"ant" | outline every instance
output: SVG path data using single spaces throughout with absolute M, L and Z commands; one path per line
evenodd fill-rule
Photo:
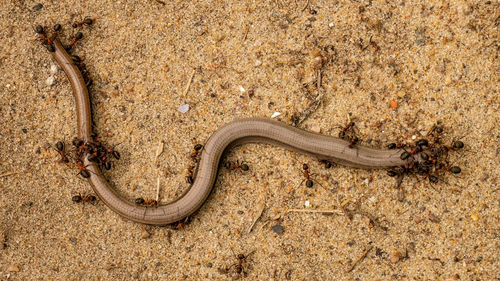
M 80 170 L 79 175 L 83 177 L 84 178 L 88 178 L 90 177 L 90 173 L 89 172 L 84 165 L 82 161 L 83 160 L 78 159 L 76 162 L 77 166 Z
M 62 162 L 66 164 L 69 164 L 70 161 L 68 155 L 67 155 L 65 150 L 65 146 L 64 142 L 60 141 L 59 140 L 56 144 L 56 150 L 60 155 L 61 157 L 60 162 Z
M 249 170 L 249 166 L 242 161 L 241 164 L 238 159 L 236 162 L 227 161 L 224 166 L 225 166 L 225 168 L 232 170 L 240 169 L 243 171 L 247 171 Z
M 310 172 L 309 167 L 305 162 L 303 165 L 303 173 L 305 178 L 301 183 L 305 181 L 306 187 L 307 187 L 311 188 L 313 185 L 313 181 L 312 181 Z
M 326 160 L 319 160 L 320 163 L 324 164 L 324 166 L 327 170 L 328 169 L 332 167 L 332 163 L 330 161 Z
M 89 26 L 93 24 L 95 22 L 95 18 L 91 19 L 93 18 L 86 17 L 82 22 L 76 22 L 71 25 L 73 26 L 71 27 L 76 28 L 80 26 L 85 25 Z
M 355 134 L 355 122 L 351 121 L 347 124 L 347 125 L 343 127 L 339 133 L 339 138 L 340 138 L 349 142 L 349 143 L 348 147 L 352 149 L 359 141 L 358 137 Z
M 137 205 L 141 205 L 147 207 L 154 207 L 158 206 L 158 201 L 151 199 L 146 200 L 142 198 L 137 198 L 136 197 L 135 202 Z
M 69 45 L 64 48 L 68 51 L 71 50 L 76 43 L 83 38 L 83 33 L 81 32 L 77 32 Z
M 255 252 L 256 251 L 253 251 L 251 252 L 245 256 L 244 254 L 239 254 L 235 257 L 238 259 L 238 262 L 232 265 L 228 268 L 226 268 L 226 272 L 230 270 L 230 269 L 234 267 L 235 268 L 234 272 L 237 274 L 236 279 L 241 277 L 243 273 L 243 276 L 246 277 L 248 272 L 244 271 L 243 265 L 246 260 L 249 256 Z
M 192 153 L 191 154 L 191 158 L 194 162 L 198 162 L 198 157 L 200 154 L 201 150 L 203 146 L 200 144 L 196 144 L 193 149 Z
M 76 203 L 85 202 L 92 203 L 92 204 L 96 201 L 96 197 L 93 195 L 83 195 L 83 196 L 79 194 L 72 197 L 72 201 Z
M 172 229 L 178 230 L 189 223 L 190 222 L 190 218 L 189 216 L 179 221 L 175 222 L 171 224 L 170 225 Z
M 446 164 L 440 163 L 438 166 L 438 170 L 441 170 L 453 173 L 453 174 L 457 174 L 461 173 L 461 168 L 458 166 L 444 165 Z
M 190 165 L 188 168 L 188 176 L 187 174 L 186 179 L 187 183 L 192 184 L 194 183 L 194 170 L 195 166 L 194 165 Z

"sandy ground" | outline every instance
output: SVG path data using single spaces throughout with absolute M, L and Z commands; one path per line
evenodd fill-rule
M 455 4 L 399 1 L 253 1 L 139 1 L 45 1 L 38 12 L 32 8 L 39 2 L 0 0 L 0 119 L 0 280 L 132 280 L 227 280 L 241 278 L 252 280 L 500 280 L 499 230 L 499 41 L 500 5 L 498 1 L 453 1 Z M 91 89 L 96 131 L 123 154 L 106 175 L 114 187 L 131 200 L 136 197 L 155 198 L 157 181 L 160 177 L 162 202 L 169 202 L 189 186 L 185 181 L 192 145 L 204 142 L 217 128 L 238 117 L 270 117 L 275 111 L 282 114 L 275 119 L 291 124 L 292 116 L 304 112 L 319 94 L 324 95 L 323 103 L 299 127 L 335 136 L 352 114 L 364 145 L 381 147 L 394 140 L 409 141 L 428 131 L 437 121 L 443 121 L 446 142 L 461 138 L 467 148 L 450 155 L 450 162 L 463 168 L 459 176 L 442 175 L 438 184 L 430 185 L 424 177 L 405 179 L 403 199 L 384 170 L 361 170 L 337 166 L 327 169 L 310 157 L 267 145 L 249 145 L 232 150 L 225 159 L 249 163 L 250 172 L 222 170 L 210 198 L 188 225 L 180 229 L 145 226 L 122 219 L 103 204 L 73 204 L 72 195 L 93 193 L 88 183 L 77 175 L 77 171 L 57 162 L 58 156 L 53 147 L 57 140 L 69 142 L 75 135 L 74 101 L 68 81 L 33 31 L 35 25 L 63 24 L 64 43 L 77 31 L 70 25 L 88 16 L 96 19 L 94 26 L 79 28 L 85 35 L 72 52 L 83 57 L 94 83 Z M 308 163 L 315 180 L 321 183 L 307 189 L 302 183 L 302 163 Z M 332 209 L 334 214 L 283 212 L 287 209 Z M 238 253 L 247 255 L 240 275 L 237 271 Z M 165 142 L 164 153 L 153 163 L 158 143 Z M 183 104 L 190 104 L 189 112 L 182 114 L 176 109 Z M 351 218 L 338 212 L 343 207 L 355 213 Z M 322 77 L 319 92 L 317 86 L 318 70 Z

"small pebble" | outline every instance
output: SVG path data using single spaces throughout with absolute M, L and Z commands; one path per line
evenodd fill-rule
M 142 228 L 141 231 L 141 237 L 142 239 L 146 239 L 150 237 L 152 235 L 144 228 Z
M 51 86 L 54 84 L 55 80 L 54 76 L 49 76 L 46 80 L 46 82 L 45 80 L 46 85 Z
M 33 10 L 37 11 L 41 9 L 42 9 L 43 5 L 40 3 L 39 3 L 33 7 Z
M 272 230 L 276 233 L 281 235 L 282 233 L 283 235 L 284 229 L 281 225 L 274 225 L 273 227 L 272 225 Z
M 189 109 L 189 105 L 187 104 L 183 104 L 185 105 L 181 105 L 178 109 L 178 111 L 182 113 L 186 113 Z
M 398 106 L 398 105 L 397 101 L 393 100 L 390 100 L 389 104 L 392 109 L 396 109 Z
M 76 244 L 77 243 L 77 239 L 73 237 L 70 237 L 70 241 Z
M 241 86 L 239 86 L 239 89 L 242 94 L 246 92 L 246 90 Z
M 304 203 L 304 205 L 306 208 L 310 207 L 310 201 L 306 200 Z
M 311 131 L 316 133 L 320 133 L 321 129 L 319 126 L 316 125 L 312 127 L 311 130 Z
M 274 112 L 271 116 L 271 118 L 274 118 L 282 114 L 279 112 Z
M 256 60 L 254 65 L 257 67 L 261 65 L 262 65 L 262 61 L 260 60 Z
M 391 256 L 390 261 L 390 262 L 394 264 L 398 262 L 400 259 L 399 253 L 396 250 L 395 253 Z
M 19 272 L 19 267 L 14 264 L 11 264 L 7 269 L 8 272 Z
M 328 25 L 330 28 L 334 26 L 334 23 L 332 22 L 331 21 Z
M 474 214 L 473 215 L 472 213 L 471 218 L 473 221 L 478 221 L 479 219 L 478 215 Z
M 428 218 L 431 222 L 438 223 L 440 222 L 440 218 L 435 215 L 431 213 L 430 212 Z
M 55 74 L 56 73 L 58 69 L 56 65 L 54 64 L 53 63 L 50 67 L 50 72 L 51 74 Z

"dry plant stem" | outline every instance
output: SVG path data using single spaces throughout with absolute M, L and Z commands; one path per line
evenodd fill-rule
M 371 244 L 365 251 L 351 266 L 346 272 L 348 273 L 352 271 L 358 263 L 366 257 L 368 253 L 373 247 Z
M 2 174 L 0 174 L 0 178 L 3 177 L 5 177 L 13 175 L 20 174 L 24 173 L 24 171 L 15 171 L 13 172 L 9 172 Z
M 183 94 L 183 95 L 185 98 L 190 88 L 195 72 L 195 70 L 193 70 L 191 74 L 187 85 Z
M 176 200 L 167 204 L 156 207 L 149 207 L 139 206 L 124 198 L 113 188 L 108 184 L 96 163 L 88 161 L 86 156 L 83 162 L 90 174 L 89 181 L 97 195 L 111 209 L 126 218 L 136 222 L 155 225 L 166 225 L 183 219 L 193 213 L 201 207 L 209 195 L 211 191 L 218 173 L 219 162 L 224 152 L 230 147 L 247 143 L 267 143 L 277 145 L 303 153 L 312 155 L 322 160 L 326 160 L 353 167 L 370 169 L 385 168 L 404 165 L 405 161 L 400 159 L 401 150 L 383 150 L 365 147 L 360 145 L 353 148 L 348 148 L 349 143 L 336 137 L 328 136 L 302 130 L 277 121 L 265 118 L 249 118 L 234 121 L 220 128 L 213 133 L 204 146 L 195 175 L 194 183 Z M 88 91 L 80 72 L 57 38 L 54 41 L 55 51 L 52 55 L 66 74 L 72 86 L 76 106 L 78 137 L 86 142 L 91 141 L 92 125 Z

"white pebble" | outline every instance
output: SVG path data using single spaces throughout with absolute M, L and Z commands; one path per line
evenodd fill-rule
M 178 107 L 178 111 L 182 113 L 186 113 L 189 109 L 189 105 L 187 104 L 183 104 L 185 105 L 180 105 L 182 106 Z
M 46 80 L 46 82 L 45 80 L 46 85 L 51 86 L 54 84 L 55 80 L 54 76 L 49 76 Z
M 262 65 L 262 61 L 260 60 L 256 60 L 255 63 L 256 68 L 257 67 L 261 65 Z
M 334 23 L 332 22 L 331 21 L 328 25 L 330 28 L 334 26 Z
M 307 199 L 304 203 L 304 205 L 306 208 L 310 207 L 310 203 Z
M 56 65 L 54 64 L 52 64 L 50 68 L 50 72 L 51 74 L 55 74 L 56 73 L 58 69 Z
M 373 196 L 369 198 L 368 201 L 372 202 L 370 203 L 375 203 L 377 200 L 375 196 Z
M 282 114 L 279 112 L 274 112 L 271 116 L 271 118 L 274 118 Z
M 321 129 L 318 125 L 314 125 L 316 126 L 311 127 L 311 131 L 316 133 L 320 133 Z
M 416 139 L 416 135 L 413 135 L 412 138 L 412 140 L 415 140 Z
M 245 93 L 247 91 L 241 86 L 239 86 L 239 88 L 241 93 Z

